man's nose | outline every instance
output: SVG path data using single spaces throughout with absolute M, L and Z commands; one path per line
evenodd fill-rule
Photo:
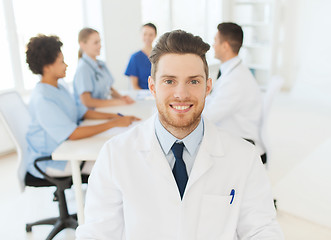
M 190 95 L 189 90 L 189 86 L 187 84 L 183 83 L 179 83 L 175 88 L 174 97 L 177 99 L 183 100 L 187 99 Z

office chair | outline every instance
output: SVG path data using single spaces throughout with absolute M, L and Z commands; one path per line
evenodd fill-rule
M 275 97 L 280 90 L 283 84 L 284 80 L 282 77 L 278 76 L 272 76 L 268 85 L 263 99 L 262 118 L 261 126 L 260 131 L 260 136 L 262 141 L 262 145 L 266 153 L 266 161 L 267 165 L 269 163 L 267 159 L 268 155 L 267 153 L 271 154 L 270 153 L 270 147 L 269 140 L 267 132 L 267 124 L 270 113 L 271 105 L 272 107 L 272 102 L 274 101 Z
M 54 193 L 53 201 L 58 201 L 59 213 L 59 217 L 50 218 L 31 223 L 26 224 L 26 231 L 31 232 L 33 226 L 40 225 L 54 225 L 54 227 L 45 240 L 51 240 L 59 232 L 66 228 L 70 228 L 74 229 L 78 226 L 76 214 L 69 215 L 64 190 L 70 188 L 72 184 L 72 177 L 50 177 L 39 168 L 38 163 L 42 161 L 47 161 L 52 160 L 50 156 L 37 159 L 34 161 L 34 165 L 39 172 L 44 176 L 44 179 L 35 177 L 27 172 L 24 158 L 27 154 L 27 144 L 25 136 L 30 122 L 30 116 L 27 108 L 19 94 L 14 91 L 0 94 L 0 117 L 5 125 L 16 147 L 18 158 L 18 176 L 21 189 L 23 192 L 25 186 L 38 187 L 44 187 L 55 186 L 56 190 Z M 86 183 L 88 179 L 88 175 L 82 175 L 82 182 Z

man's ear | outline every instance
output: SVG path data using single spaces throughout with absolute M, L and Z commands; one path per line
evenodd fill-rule
M 230 45 L 228 41 L 224 41 L 224 45 L 223 45 L 226 50 L 229 51 L 229 50 L 232 51 L 231 45 Z
M 148 86 L 150 91 L 155 98 L 155 93 L 156 95 L 155 90 L 156 90 L 155 87 L 155 80 L 150 76 L 149 75 L 148 82 Z
M 212 89 L 212 79 L 210 78 L 208 78 L 206 84 L 206 96 L 209 95 Z

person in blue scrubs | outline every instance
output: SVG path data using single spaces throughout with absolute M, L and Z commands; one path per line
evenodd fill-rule
M 90 108 L 124 105 L 133 103 L 134 101 L 128 96 L 123 96 L 113 88 L 114 80 L 105 63 L 96 58 L 100 55 L 101 43 L 99 33 L 95 30 L 91 28 L 83 28 L 79 33 L 78 41 L 80 45 L 78 66 L 74 78 L 74 96 L 77 103 L 81 103 Z
M 40 35 L 31 38 L 27 46 L 26 59 L 30 69 L 33 73 L 41 75 L 41 80 L 36 86 L 31 96 L 29 107 L 29 112 L 31 116 L 31 120 L 26 137 L 28 145 L 28 155 L 26 161 L 28 172 L 36 177 L 43 177 L 35 168 L 33 164 L 37 158 L 50 156 L 55 149 L 64 141 L 68 139 L 72 140 L 84 138 L 94 135 L 113 127 L 130 125 L 134 121 L 139 119 L 132 116 L 121 117 L 116 114 L 103 113 L 87 109 L 84 105 L 80 104 L 76 105 L 73 96 L 57 81 L 66 76 L 66 70 L 67 66 L 64 60 L 61 50 L 62 43 L 57 36 L 51 36 Z M 56 161 L 50 160 L 39 163 L 41 169 L 48 174 L 54 176 L 67 176 L 71 174 L 70 164 L 66 161 Z M 108 119 L 110 120 L 102 124 L 91 126 L 79 126 L 79 122 L 83 119 Z M 82 172 L 89 173 L 93 163 L 86 162 Z
M 152 44 L 155 39 L 157 35 L 157 29 L 155 25 L 151 23 L 148 23 L 142 26 L 142 38 L 144 45 L 142 49 L 132 55 L 129 62 L 124 75 L 129 76 L 131 82 L 134 89 L 148 89 L 148 78 L 151 73 L 151 65 L 150 61 L 148 57 L 152 50 Z

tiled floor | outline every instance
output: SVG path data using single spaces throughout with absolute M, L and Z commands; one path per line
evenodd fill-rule
M 295 98 L 287 94 L 281 94 L 277 98 L 273 107 L 270 120 L 269 129 L 272 151 L 270 158 L 269 173 L 273 187 L 296 166 L 327 139 L 331 136 L 331 110 L 322 104 L 308 102 L 304 100 Z M 0 157 L 0 239 L 13 240 L 29 239 L 34 240 L 44 239 L 51 229 L 48 225 L 34 228 L 32 233 L 25 234 L 25 223 L 39 219 L 57 215 L 57 204 L 52 202 L 52 193 L 53 189 L 49 188 L 39 189 L 27 188 L 24 193 L 20 192 L 16 176 L 16 153 Z M 278 212 L 278 219 L 284 232 L 286 239 L 293 240 L 327 240 L 331 239 L 331 228 L 324 227 L 309 220 L 297 217 L 280 210 Z M 57 235 L 55 239 L 67 240 L 74 239 L 74 230 L 66 230 Z M 70 211 L 75 212 L 74 195 L 72 190 L 67 190 L 67 196 Z M 318 122 L 320 128 L 312 128 L 312 126 Z M 277 199 L 279 202 L 283 199 Z

